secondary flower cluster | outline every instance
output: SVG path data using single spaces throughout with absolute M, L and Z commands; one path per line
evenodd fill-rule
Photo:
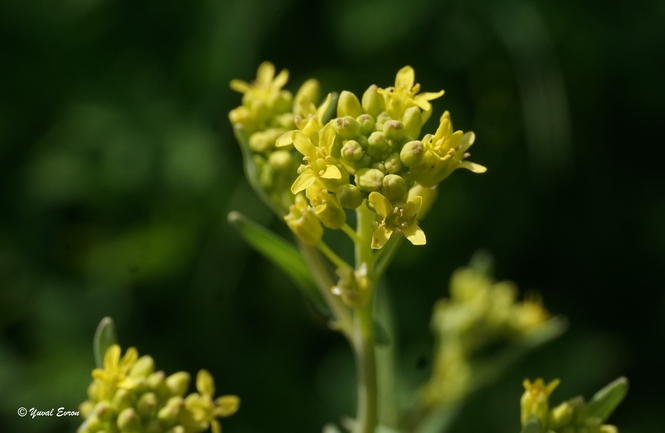
M 538 329 L 550 316 L 538 299 L 532 298 L 517 302 L 517 289 L 512 282 L 495 282 L 485 275 L 471 268 L 463 268 L 456 271 L 451 278 L 449 299 L 442 299 L 435 304 L 432 320 L 433 331 L 437 338 L 437 347 L 433 367 L 432 378 L 424 390 L 424 399 L 427 404 L 445 404 L 454 402 L 465 395 L 473 387 L 474 373 L 473 367 L 474 355 L 483 349 L 504 342 L 510 342 Z
M 78 429 L 78 433 L 110 433 L 114 432 L 129 433 L 139 432 L 152 433 L 197 433 L 212 428 L 213 433 L 221 433 L 221 427 L 216 418 L 230 416 L 238 410 L 240 402 L 238 396 L 228 395 L 214 399 L 215 386 L 212 376 L 205 370 L 199 371 L 196 382 L 197 392 L 185 396 L 190 382 L 190 375 L 185 372 L 178 372 L 167 377 L 163 371 L 155 371 L 155 361 L 149 356 L 138 357 L 136 348 L 129 348 L 121 359 L 121 348 L 117 345 L 112 345 L 106 352 L 103 362 L 103 368 L 94 369 L 92 373 L 93 380 L 88 389 L 88 399 L 80 405 L 80 411 L 85 420 Z
M 443 91 L 435 93 L 419 93 L 420 85 L 415 83 L 414 69 L 407 66 L 398 71 L 394 87 L 380 88 L 375 85 L 369 86 L 360 99 L 348 90 L 340 93 L 335 117 L 328 120 L 335 113 L 330 94 L 318 109 L 318 82 L 311 80 L 305 83 L 294 98 L 280 88 L 285 84 L 288 74 L 284 70 L 274 79 L 274 66 L 266 62 L 260 66 L 255 84 L 249 84 L 235 80 L 230 84 L 232 88 L 243 93 L 243 105 L 230 112 L 230 119 L 236 128 L 243 127 L 249 135 L 249 143 L 262 185 L 268 196 L 283 208 L 288 204 L 287 224 L 301 241 L 309 245 L 317 245 L 323 234 L 323 228 L 340 229 L 347 223 L 345 210 L 366 206 L 376 214 L 372 248 L 381 249 L 393 234 L 402 234 L 414 245 L 426 244 L 425 235 L 418 225 L 419 215 L 434 195 L 431 190 L 458 168 L 465 168 L 477 173 L 484 173 L 485 167 L 464 160 L 475 137 L 472 132 L 454 131 L 448 111 L 443 114 L 435 134 L 426 134 L 421 139 L 421 129 L 432 113 L 430 101 L 443 95 Z M 283 196 L 286 182 L 291 182 L 288 192 L 297 198 L 290 202 Z
M 535 418 L 541 426 L 541 431 L 552 433 L 618 433 L 618 429 L 614 425 L 603 424 L 604 418 L 606 418 L 620 401 L 610 402 L 609 393 L 626 383 L 620 379 L 597 394 L 591 404 L 587 403 L 583 397 L 577 397 L 564 402 L 554 408 L 550 409 L 549 404 L 549 397 L 560 382 L 557 378 L 546 385 L 543 379 L 539 378 L 533 382 L 524 379 L 523 384 L 525 391 L 521 399 L 521 421 L 524 426 L 531 418 Z M 604 405 L 610 405 L 610 410 L 593 410 Z M 601 402 L 604 393 L 606 402 Z

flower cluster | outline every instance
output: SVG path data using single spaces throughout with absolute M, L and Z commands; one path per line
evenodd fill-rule
M 554 408 L 550 409 L 549 404 L 549 397 L 560 382 L 557 378 L 546 385 L 543 379 L 539 378 L 532 382 L 528 379 L 523 382 L 525 391 L 521 399 L 521 425 L 526 425 L 531 419 L 535 419 L 541 427 L 540 431 L 551 433 L 619 433 L 615 426 L 603 423 L 625 395 L 627 384 L 625 379 L 621 378 L 609 385 L 594 396 L 588 404 L 583 397 L 577 397 L 564 402 Z
M 464 168 L 482 174 L 486 168 L 465 160 L 475 137 L 471 132 L 454 131 L 448 111 L 444 113 L 435 134 L 421 135 L 421 129 L 432 113 L 430 101 L 443 95 L 443 91 L 435 93 L 419 93 L 420 85 L 416 84 L 413 68 L 406 66 L 397 73 L 395 85 L 384 89 L 372 84 L 360 98 L 347 90 L 340 93 L 336 108 L 336 117 L 329 120 L 325 117 L 332 107 L 333 98 L 330 94 L 319 108 L 315 106 L 319 86 L 310 81 L 305 83 L 294 100 L 291 114 L 286 112 L 291 99 L 280 89 L 286 80 L 284 72 L 273 80 L 274 67 L 266 62 L 259 69 L 257 82 L 253 85 L 233 80 L 231 87 L 245 94 L 242 106 L 232 111 L 230 117 L 232 123 L 250 132 L 249 146 L 256 155 L 261 178 L 274 178 L 273 171 L 281 168 L 286 173 L 293 168 L 293 161 L 302 162 L 295 170 L 289 193 L 302 197 L 289 205 L 288 225 L 301 241 L 309 245 L 317 245 L 323 234 L 323 228 L 340 229 L 347 223 L 345 210 L 366 206 L 376 215 L 371 247 L 380 250 L 393 235 L 403 234 L 413 245 L 426 244 L 426 236 L 417 223 L 435 195 L 431 191 L 457 168 Z M 265 182 L 264 187 L 276 188 L 277 182 Z M 294 148 L 299 156 L 294 159 Z
M 512 282 L 495 282 L 487 276 L 471 268 L 461 268 L 453 274 L 450 285 L 450 299 L 442 299 L 435 305 L 432 320 L 432 327 L 438 342 L 433 369 L 432 378 L 424 390 L 424 398 L 427 404 L 445 404 L 453 402 L 465 395 L 473 387 L 474 373 L 474 355 L 484 349 L 501 343 L 514 341 L 537 330 L 550 316 L 536 296 L 521 301 L 517 301 L 517 289 Z
M 78 429 L 78 433 L 110 433 L 114 432 L 127 433 L 192 433 L 203 432 L 211 426 L 213 433 L 221 433 L 221 427 L 216 418 L 230 416 L 238 410 L 240 401 L 237 396 L 229 395 L 213 399 L 215 388 L 212 376 L 205 370 L 199 371 L 196 382 L 197 392 L 185 396 L 190 382 L 190 375 L 185 372 L 178 372 L 167 377 L 163 371 L 155 371 L 155 361 L 149 356 L 138 357 L 138 353 L 135 348 L 129 348 L 121 359 L 121 346 L 113 345 L 107 349 L 103 362 L 103 368 L 94 369 L 92 373 L 93 380 L 88 389 L 88 399 L 80 405 L 80 411 L 85 420 Z

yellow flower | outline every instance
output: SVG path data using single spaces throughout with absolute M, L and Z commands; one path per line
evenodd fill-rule
M 429 101 L 439 98 L 444 94 L 443 90 L 435 93 L 429 92 L 418 94 L 420 88 L 420 84 L 415 84 L 415 72 L 411 66 L 406 66 L 398 71 L 395 82 L 395 86 L 384 89 L 378 89 L 377 91 L 387 97 L 387 112 L 392 119 L 401 119 L 407 109 L 411 107 L 416 106 L 426 112 L 431 111 L 431 105 Z
M 422 198 L 419 196 L 411 197 L 407 203 L 400 206 L 394 206 L 383 194 L 376 192 L 372 192 L 369 196 L 369 202 L 373 205 L 376 212 L 381 218 L 377 228 L 373 234 L 371 247 L 374 249 L 381 249 L 391 237 L 394 232 L 401 233 L 414 245 L 423 245 L 427 242 L 424 232 L 419 228 L 416 216 L 422 205 Z
M 447 110 L 441 117 L 439 127 L 434 135 L 428 134 L 422 139 L 422 148 L 418 147 L 416 141 L 414 146 L 405 147 L 400 155 L 403 162 L 408 166 L 416 181 L 426 187 L 435 186 L 447 177 L 455 170 L 459 168 L 464 168 L 476 173 L 483 173 L 487 170 L 484 166 L 463 160 L 469 156 L 467 151 L 475 140 L 475 134 L 471 132 L 453 131 L 450 115 Z M 409 154 L 405 155 L 404 149 L 408 149 Z
M 523 382 L 525 391 L 521 398 L 521 422 L 524 426 L 531 417 L 535 416 L 541 423 L 542 430 L 547 430 L 547 424 L 549 417 L 549 397 L 561 381 L 558 379 L 553 380 L 546 385 L 542 378 L 538 378 L 533 383 L 526 378 Z
M 127 350 L 124 356 L 120 360 L 121 349 L 119 345 L 112 345 L 106 351 L 103 362 L 103 369 L 96 368 L 92 372 L 92 376 L 95 380 L 97 392 L 97 401 L 110 400 L 119 386 L 123 386 L 123 383 L 127 378 L 130 371 L 138 359 L 138 353 L 136 349 L 132 347 Z
M 196 385 L 198 393 L 193 393 L 188 396 L 185 401 L 186 408 L 191 412 L 193 417 L 196 422 L 205 422 L 210 423 L 213 433 L 221 433 L 221 425 L 215 418 L 232 416 L 238 410 L 240 403 L 239 397 L 232 395 L 223 396 L 213 399 L 215 391 L 214 379 L 208 371 L 204 370 L 200 370 L 197 376 Z
M 328 192 L 322 182 L 317 181 L 306 189 L 306 196 L 316 215 L 325 226 L 332 229 L 338 229 L 342 227 L 346 220 L 346 215 L 335 195 Z
M 295 203 L 289 207 L 289 213 L 283 218 L 292 231 L 301 241 L 307 245 L 313 246 L 319 243 L 323 235 L 323 228 L 312 208 L 308 205 L 307 200 L 301 193 L 295 196 Z
M 293 145 L 303 156 L 303 161 L 307 164 L 299 172 L 300 174 L 291 187 L 291 193 L 297 194 L 310 186 L 318 180 L 322 181 L 325 186 L 333 186 L 330 181 L 338 180 L 345 181 L 342 171 L 336 163 L 335 159 L 331 156 L 332 148 L 335 143 L 336 138 L 336 134 L 332 125 L 328 124 L 320 131 L 319 135 L 318 146 L 312 143 L 309 137 L 299 131 L 295 131 L 293 135 Z
M 278 94 L 282 87 L 287 83 L 289 75 L 288 71 L 284 68 L 275 78 L 275 66 L 270 62 L 266 61 L 261 64 L 257 71 L 257 79 L 251 84 L 241 80 L 235 79 L 230 82 L 231 89 L 244 94 L 249 94 L 252 98 L 268 100 L 274 97 L 276 91 Z

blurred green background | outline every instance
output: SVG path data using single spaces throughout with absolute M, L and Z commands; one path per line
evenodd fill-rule
M 460 171 L 442 184 L 439 200 L 423 226 L 429 241 L 423 248 L 404 245 L 388 275 L 400 330 L 400 369 L 411 385 L 427 379 L 433 354 L 429 318 L 434 301 L 446 295 L 450 274 L 481 247 L 495 253 L 497 278 L 515 280 L 521 289 L 539 289 L 551 311 L 571 319 L 567 335 L 523 360 L 497 385 L 474 396 L 454 427 L 454 432 L 518 432 L 523 377 L 562 378 L 552 401 L 593 392 L 620 374 L 631 379 L 630 395 L 611 420 L 625 433 L 663 431 L 665 326 L 665 179 L 660 165 L 665 66 L 663 61 L 665 2 L 645 1 L 640 4 L 541 0 L 512 2 L 399 0 L 255 0 L 215 1 L 43 0 L 3 2 L 0 8 L 0 178 L 0 424 L 11 432 L 73 432 L 80 419 L 17 417 L 17 407 L 74 409 L 84 398 L 93 365 L 91 339 L 98 321 L 108 314 L 116 320 L 121 344 L 152 355 L 165 371 L 209 369 L 216 378 L 218 392 L 239 394 L 243 402 L 239 412 L 222 423 L 226 432 L 312 432 L 355 411 L 353 357 L 342 337 L 329 331 L 282 273 L 245 246 L 224 218 L 235 209 L 289 236 L 244 182 L 240 154 L 226 115 L 241 99 L 227 87 L 231 78 L 253 79 L 257 65 L 265 59 L 291 71 L 290 90 L 312 76 L 320 79 L 325 91 L 350 90 L 360 94 L 371 84 L 390 86 L 399 67 L 412 64 L 424 91 L 447 90 L 435 104 L 435 118 L 449 108 L 457 128 L 477 132 L 472 160 L 490 168 L 483 176 Z

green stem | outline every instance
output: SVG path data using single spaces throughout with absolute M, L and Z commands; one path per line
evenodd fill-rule
M 344 233 L 348 235 L 348 237 L 355 243 L 353 244 L 358 244 L 362 241 L 360 239 L 349 225 L 345 223 L 341 228 Z
M 365 267 L 367 271 L 369 298 L 367 304 L 359 308 L 355 309 L 353 335 L 353 339 L 358 375 L 358 394 L 357 433 L 374 433 L 378 420 L 378 390 L 376 368 L 375 342 L 373 316 L 374 296 L 373 292 L 375 284 L 374 275 L 374 254 L 371 248 L 372 231 L 372 222 L 374 215 L 364 204 L 356 209 L 357 221 L 357 236 L 359 240 L 356 244 L 355 252 L 356 258 L 356 269 L 359 270 Z
M 343 268 L 352 269 L 352 267 L 342 259 L 333 251 L 322 241 L 317 244 L 317 248 L 338 268 Z

